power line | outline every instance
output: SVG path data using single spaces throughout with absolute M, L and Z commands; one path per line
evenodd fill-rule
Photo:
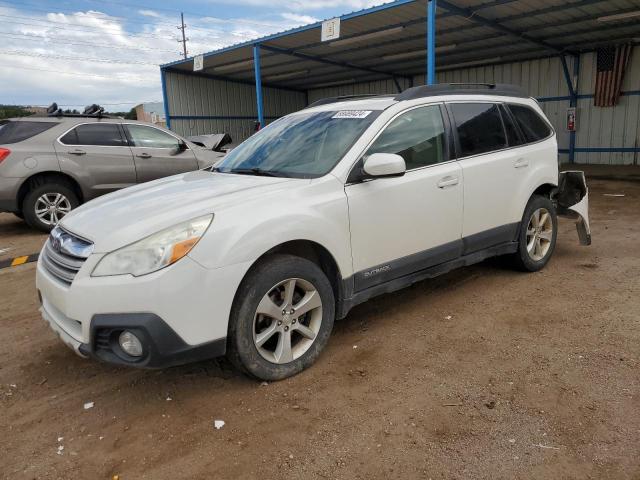
M 52 39 L 43 36 L 23 33 L 3 32 L 0 31 L 0 36 L 27 37 L 32 37 L 30 38 L 19 38 L 22 40 L 27 40 L 34 41 L 37 39 L 45 43 L 55 43 L 73 45 L 79 45 L 99 47 L 114 49 L 136 50 L 143 51 L 153 51 L 176 54 L 176 50 L 168 50 L 149 47 L 132 47 L 119 45 L 119 46 L 104 44 L 99 44 L 87 42 L 82 42 L 68 41 L 65 39 Z
M 15 51 L 0 51 L 0 55 L 11 55 L 32 57 L 39 58 L 55 59 L 76 61 L 89 62 L 109 63 L 116 64 L 125 64 L 148 65 L 158 66 L 158 63 L 148 62 L 129 61 L 123 60 L 80 57 L 75 57 L 53 54 L 42 54 L 30 52 L 13 50 Z
M 130 21 L 131 17 L 118 16 L 95 11 L 89 12 L 69 11 L 62 11 L 52 12 L 51 10 L 39 8 L 24 8 L 23 5 L 35 5 L 30 3 L 23 3 L 18 7 L 9 3 L 9 7 L 3 8 L 12 8 L 21 10 L 34 11 L 49 13 L 61 13 L 70 15 L 74 15 L 80 13 L 85 16 L 90 16 L 100 19 L 118 19 L 126 21 Z M 279 24 L 242 19 L 226 19 L 210 16 L 202 13 L 190 12 L 182 12 L 188 14 L 200 19 L 205 18 L 210 21 L 222 24 L 227 24 L 231 21 L 237 23 L 282 29 L 287 27 Z M 168 11 L 174 13 L 179 13 L 179 10 L 154 6 L 140 5 L 110 1 L 109 4 L 116 4 L 122 6 L 131 6 L 144 9 Z M 169 22 L 140 23 L 136 23 L 143 26 L 154 26 L 158 25 L 171 26 L 175 26 Z M 216 31 L 209 28 L 202 27 L 190 26 L 191 29 L 200 30 L 206 32 Z M 103 4 L 103 1 L 84 0 L 86 2 Z M 0 0 L 0 8 L 4 4 L 8 4 L 5 0 Z
M 56 70 L 42 69 L 38 68 L 19 66 L 6 64 L 2 64 L 3 69 L 10 68 L 26 70 L 39 71 L 59 74 L 86 77 L 103 78 L 107 79 L 128 80 L 133 80 L 148 83 L 150 82 L 148 78 L 126 78 L 121 76 L 115 75 L 106 75 L 94 74 Z
M 100 12 L 94 12 L 66 11 L 58 10 L 54 11 L 43 8 L 25 8 L 24 5 L 33 5 L 31 4 L 20 4 L 20 11 L 24 10 L 30 12 L 42 12 L 56 15 L 61 14 L 75 16 L 79 13 L 81 13 L 83 17 L 88 17 L 100 20 L 111 20 L 113 19 L 132 22 L 131 17 L 123 17 Z M 142 27 L 146 26 L 155 27 L 159 25 L 170 27 L 176 26 L 172 23 L 166 22 L 143 22 L 145 23 L 135 22 L 136 25 Z M 189 28 L 209 33 L 218 31 L 223 32 L 226 30 L 190 26 Z M 1 0 L 0 0 L 0 8 L 10 8 L 1 4 L 7 3 Z M 43 20 L 37 19 L 37 21 L 42 21 L 53 22 L 55 20 Z M 30 17 L 16 17 L 14 18 L 33 19 Z M 244 20 L 240 19 L 237 23 L 244 23 Z M 218 21 L 223 21 L 219 19 L 214 19 Z M 61 23 L 63 22 L 54 22 L 56 23 Z M 206 17 L 213 19 L 212 17 Z
M 182 11 L 186 14 L 192 15 L 196 18 L 200 18 L 205 17 L 209 19 L 223 23 L 228 23 L 231 21 L 238 23 L 242 23 L 275 28 L 282 28 L 282 25 L 270 23 L 241 19 L 225 19 L 208 16 L 202 12 Z M 129 7 L 133 7 L 152 10 L 158 10 L 179 13 L 180 10 L 163 7 L 131 3 L 132 2 L 121 2 L 113 0 L 109 0 L 109 4 L 119 5 Z M 84 2 L 93 3 L 98 3 L 103 4 L 102 0 L 83 0 Z
M 13 19 L 18 18 L 29 18 L 27 17 L 21 17 L 4 15 L 0 14 L 0 17 L 4 17 L 12 19 L 11 24 L 40 27 L 41 28 L 51 29 L 92 33 L 108 33 L 114 35 L 120 33 L 124 34 L 128 33 L 133 36 L 140 37 L 150 37 L 170 40 L 172 38 L 155 34 L 141 33 L 130 33 L 119 29 L 117 30 L 105 28 L 98 29 L 70 24 L 66 24 L 63 22 L 56 22 L 48 20 L 41 20 L 33 19 L 36 21 L 54 23 L 67 26 L 62 27 L 23 22 L 15 21 Z

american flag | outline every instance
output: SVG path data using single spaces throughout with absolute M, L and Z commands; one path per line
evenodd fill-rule
M 600 107 L 609 107 L 617 104 L 621 91 L 625 70 L 628 63 L 632 47 L 631 43 L 623 45 L 602 47 L 597 50 L 597 67 L 594 105 Z

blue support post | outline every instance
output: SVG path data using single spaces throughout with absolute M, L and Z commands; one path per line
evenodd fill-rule
M 432 85 L 436 83 L 435 74 L 435 46 L 436 12 L 436 0 L 428 0 L 427 9 L 427 62 L 426 85 Z
M 262 89 L 261 71 L 260 60 L 260 44 L 254 44 L 253 48 L 254 66 L 255 83 L 256 91 L 257 107 L 259 127 L 262 128 L 264 127 L 263 98 Z
M 579 54 L 574 56 L 573 69 L 573 78 L 569 72 L 569 71 L 565 56 L 561 54 L 560 58 L 569 94 L 570 107 L 577 108 L 578 90 L 578 80 L 580 59 Z M 572 130 L 569 134 L 569 147 L 568 151 L 569 159 L 569 163 L 574 163 L 575 157 L 575 150 L 576 132 Z M 574 86 L 574 78 L 576 83 Z
M 161 84 L 163 99 L 163 103 L 166 125 L 169 130 L 171 127 L 171 122 L 168 102 L 166 84 L 165 76 L 166 74 L 164 68 L 161 68 Z
M 573 71 L 573 76 L 575 80 L 575 85 L 573 89 L 573 94 L 570 101 L 570 106 L 576 108 L 576 118 L 577 116 L 577 101 L 579 94 L 579 76 L 580 58 L 580 54 L 574 56 Z M 576 131 L 571 131 L 569 141 L 569 163 L 575 163 L 576 135 Z

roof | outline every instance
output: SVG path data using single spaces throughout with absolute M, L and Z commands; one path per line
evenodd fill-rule
M 408 77 L 425 72 L 426 54 L 426 0 L 397 0 L 383 5 L 340 16 L 340 38 L 329 42 L 320 42 L 321 22 L 308 25 L 204 54 L 204 70 L 197 74 L 248 82 L 254 82 L 253 44 L 261 45 L 261 68 L 263 85 L 303 90 L 328 86 L 397 77 Z M 436 22 L 436 62 L 439 70 L 524 60 L 593 49 L 606 44 L 627 42 L 640 43 L 640 0 L 438 0 Z M 193 73 L 193 57 L 166 64 L 162 68 Z

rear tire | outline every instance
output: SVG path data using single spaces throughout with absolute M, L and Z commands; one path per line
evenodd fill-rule
M 240 286 L 232 310 L 229 327 L 227 357 L 237 368 L 258 379 L 272 381 L 284 379 L 300 372 L 314 363 L 327 343 L 333 327 L 335 312 L 335 302 L 332 286 L 322 270 L 311 261 L 295 256 L 278 254 L 267 258 L 249 273 Z
M 36 185 L 35 183 L 25 197 L 22 206 L 22 214 L 26 223 L 33 228 L 45 232 L 50 232 L 60 220 L 68 213 L 79 205 L 78 197 L 71 186 L 65 183 L 40 180 Z
M 548 197 L 533 195 L 528 203 L 523 215 L 518 238 L 518 251 L 511 256 L 512 262 L 517 269 L 529 272 L 539 271 L 548 263 L 554 251 L 557 237 L 557 215 L 554 205 Z

